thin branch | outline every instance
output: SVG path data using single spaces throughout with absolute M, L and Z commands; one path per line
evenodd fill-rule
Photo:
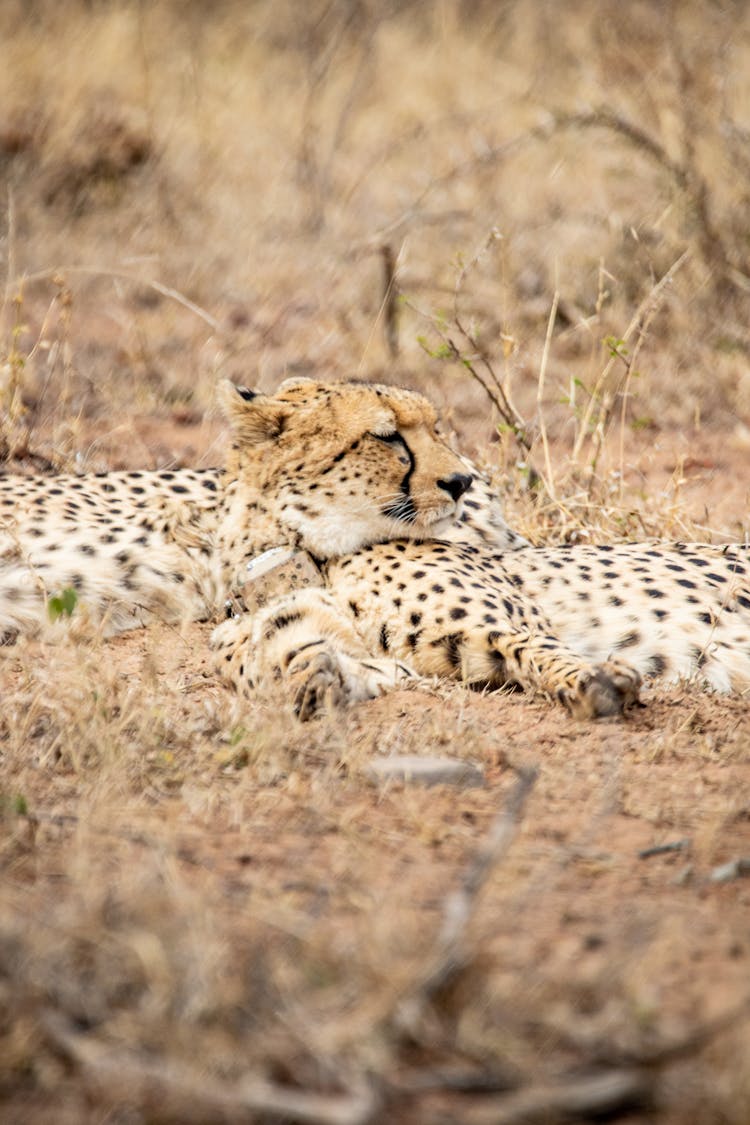
M 647 330 L 677 272 L 690 257 L 690 250 L 685 250 L 642 300 L 621 338 L 623 344 L 628 342 L 634 334 L 638 333 L 636 349 L 640 349 Z M 603 369 L 590 395 L 571 456 L 573 464 L 579 459 L 583 443 L 586 437 L 595 407 L 601 396 L 613 367 L 618 360 L 622 361 L 624 354 L 621 349 L 613 349 L 613 353 Z
M 496 241 L 502 237 L 495 227 L 469 261 L 460 269 L 453 290 L 453 323 L 462 340 L 469 345 L 472 354 L 468 355 L 441 324 L 409 302 L 408 306 L 420 316 L 430 321 L 433 329 L 444 345 L 440 352 L 434 353 L 424 345 L 429 354 L 457 362 L 463 366 L 480 386 L 504 422 L 526 454 L 530 453 L 531 445 L 524 421 L 512 402 L 502 380 L 498 378 L 488 354 L 464 322 L 460 308 L 460 298 L 464 282 L 468 275 Z
M 16 274 L 15 248 L 16 244 L 16 218 L 15 199 L 13 185 L 9 182 L 7 186 L 7 246 L 6 273 L 3 310 L 9 299 Z
M 381 306 L 383 311 L 383 324 L 386 343 L 390 356 L 395 359 L 399 353 L 398 324 L 398 286 L 396 278 L 396 272 L 395 257 L 390 243 L 384 243 L 380 249 L 383 271 L 382 277 L 383 285 L 383 294 Z
M 638 150 L 665 172 L 678 190 L 684 193 L 691 203 L 700 231 L 701 254 L 708 263 L 717 269 L 722 281 L 737 284 L 732 270 L 737 268 L 737 263 L 732 263 L 727 249 L 709 215 L 707 185 L 695 167 L 673 159 L 662 144 L 647 131 L 611 107 L 606 105 L 578 113 L 554 113 L 538 125 L 457 165 L 430 181 L 407 209 L 377 232 L 376 239 L 383 239 L 399 230 L 417 216 L 421 205 L 431 193 L 476 170 L 500 163 L 535 143 L 547 141 L 558 132 L 599 129 L 611 132 Z M 745 275 L 749 272 L 743 264 L 739 274 Z
M 42 1018 L 42 1026 L 51 1044 L 79 1068 L 89 1095 L 105 1106 L 126 1104 L 141 1111 L 151 1122 L 181 1125 L 203 1125 L 207 1120 L 222 1125 L 246 1123 L 261 1114 L 305 1125 L 366 1125 L 373 1119 L 379 1107 L 371 1087 L 363 1082 L 342 1094 L 322 1094 L 284 1086 L 248 1072 L 235 1082 L 221 1082 L 190 1066 L 167 1059 L 159 1061 L 137 1054 L 130 1049 L 111 1045 L 92 1034 L 79 1032 L 59 1012 L 47 1011 Z
M 623 1069 L 587 1076 L 573 1076 L 551 1084 L 535 1086 L 509 1094 L 473 1100 L 472 1106 L 462 1106 L 460 1119 L 463 1125 L 530 1125 L 534 1123 L 549 1122 L 599 1120 L 606 1115 L 644 1107 L 652 1101 L 653 1082 L 650 1076 L 636 1069 Z
M 526 436 L 524 421 L 510 400 L 501 380 L 497 376 L 485 349 L 480 345 L 473 333 L 465 327 L 460 310 L 460 297 L 466 278 L 486 254 L 492 245 L 502 237 L 497 229 L 493 228 L 483 243 L 467 264 L 462 267 L 458 275 L 454 289 L 454 322 L 459 332 L 465 341 L 474 351 L 476 358 L 484 369 L 489 384 L 479 375 L 473 360 L 468 360 L 450 339 L 447 341 L 456 353 L 457 357 L 483 387 L 505 422 L 512 430 L 520 444 L 529 452 L 530 444 Z
M 127 281 L 148 287 L 179 304 L 200 318 L 217 332 L 223 330 L 220 321 L 179 291 L 153 279 L 145 278 L 120 270 L 92 267 L 70 266 L 39 271 L 26 275 L 21 279 L 14 279 L 16 284 L 21 280 L 27 285 L 39 281 L 54 280 L 67 274 L 100 277 Z
M 548 140 L 558 132 L 594 128 L 604 129 L 615 133 L 637 148 L 666 171 L 680 189 L 689 189 L 689 174 L 683 166 L 670 158 L 665 148 L 644 130 L 608 106 L 575 114 L 563 113 L 549 114 L 544 121 L 509 140 L 488 148 L 480 154 L 459 163 L 445 173 L 430 181 L 406 210 L 376 233 L 374 238 L 383 239 L 405 225 L 418 211 L 420 205 L 431 193 L 476 170 L 499 163 L 536 142 Z
M 476 910 L 479 897 L 492 872 L 508 852 L 522 818 L 526 801 L 537 779 L 537 771 L 532 768 L 519 770 L 517 780 L 504 807 L 496 816 L 485 838 L 467 867 L 458 887 L 449 894 L 444 901 L 442 922 L 429 967 L 412 991 L 400 1001 L 395 1021 L 400 1025 L 413 1028 L 432 998 L 461 972 L 468 960 L 467 931 Z
M 482 389 L 518 443 L 528 455 L 531 450 L 531 442 L 527 435 L 524 422 L 513 406 L 496 375 L 488 356 L 462 324 L 454 322 L 461 335 L 472 348 L 473 355 L 468 356 L 433 316 L 421 309 L 410 301 L 405 301 L 406 306 L 422 318 L 428 321 L 443 345 L 439 351 L 433 351 L 422 341 L 422 346 L 432 358 L 453 361 L 465 368 Z M 486 375 L 479 368 L 479 363 L 485 369 Z

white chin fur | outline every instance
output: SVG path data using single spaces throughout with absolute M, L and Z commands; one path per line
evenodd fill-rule
M 424 538 L 440 538 L 448 529 L 454 525 L 458 517 L 456 513 L 453 515 L 444 517 L 431 523 L 424 534 Z
M 319 558 L 330 558 L 350 554 L 374 542 L 403 538 L 408 539 L 439 538 L 455 521 L 455 515 L 451 515 L 429 522 L 412 523 L 383 519 L 381 523 L 373 519 L 361 520 L 346 516 L 342 513 L 313 521 L 294 529 L 301 532 L 305 548 Z

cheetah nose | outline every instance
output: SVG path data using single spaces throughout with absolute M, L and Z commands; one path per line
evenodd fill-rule
M 458 501 L 463 494 L 468 491 L 472 483 L 472 478 L 469 474 L 453 473 L 449 477 L 437 481 L 437 486 L 448 492 L 454 501 Z

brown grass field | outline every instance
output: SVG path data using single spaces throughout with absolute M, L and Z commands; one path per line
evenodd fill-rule
M 461 447 L 494 470 L 512 522 L 537 542 L 649 537 L 747 540 L 750 519 L 750 8 L 737 0 L 497 0 L 255 0 L 2 0 L 0 21 L 0 471 L 23 473 L 221 464 L 224 427 L 212 403 L 219 376 L 269 390 L 288 374 L 375 379 L 422 389 L 443 409 Z M 428 684 L 301 727 L 285 703 L 240 704 L 211 676 L 207 624 L 100 639 L 94 636 L 0 648 L 0 1121 L 32 1125 L 252 1122 L 498 1125 L 598 1120 L 745 1125 L 750 1119 L 750 721 L 746 699 L 713 697 L 691 686 L 646 690 L 646 707 L 624 721 L 580 725 L 543 699 Z M 450 754 L 483 769 L 481 788 L 370 783 L 367 763 L 387 753 Z

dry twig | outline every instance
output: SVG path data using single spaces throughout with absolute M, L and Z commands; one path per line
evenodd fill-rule
M 557 314 L 559 299 L 559 293 L 556 289 L 549 316 L 538 380 L 537 391 L 537 410 L 544 456 L 546 477 L 545 484 L 548 494 L 554 502 L 555 498 L 553 477 L 546 425 L 544 421 L 543 406 L 546 372 L 552 335 Z
M 154 279 L 141 277 L 126 271 L 107 268 L 75 266 L 65 266 L 52 269 L 44 269 L 24 276 L 22 280 L 25 285 L 39 281 L 56 281 L 68 274 L 97 277 L 102 277 L 130 282 L 150 288 L 161 295 L 174 301 L 201 319 L 217 332 L 221 331 L 222 325 L 216 318 L 179 291 Z
M 386 343 L 390 356 L 395 359 L 399 352 L 398 325 L 398 287 L 396 277 L 396 264 L 392 246 L 388 243 L 384 243 L 380 248 L 383 270 L 383 295 L 382 300 L 383 324 Z
M 482 843 L 468 866 L 458 887 L 449 894 L 444 901 L 442 924 L 436 940 L 433 956 L 425 974 L 410 993 L 400 1001 L 396 1015 L 396 1024 L 413 1028 L 433 997 L 460 973 L 468 961 L 467 934 L 469 924 L 475 912 L 479 896 L 493 870 L 506 854 L 513 840 L 522 817 L 526 800 L 536 781 L 537 771 L 532 768 L 520 770 L 518 779 L 503 809 L 498 813 Z
M 572 1076 L 554 1083 L 535 1086 L 509 1094 L 479 1099 L 471 1105 L 462 1106 L 461 1117 L 462 1125 L 529 1125 L 570 1121 L 600 1120 L 603 1116 L 644 1106 L 650 1102 L 652 1083 L 649 1076 L 636 1069 L 622 1069 L 589 1076 Z
M 625 395 L 635 369 L 635 363 L 653 319 L 658 311 L 677 272 L 689 258 L 691 252 L 686 249 L 652 288 L 641 302 L 617 345 L 612 347 L 610 357 L 603 369 L 591 393 L 578 429 L 578 433 L 571 456 L 571 462 L 575 465 L 579 460 L 584 442 L 589 432 L 597 403 L 602 403 L 595 427 L 595 453 L 591 460 L 590 471 L 592 476 L 595 471 L 598 455 L 610 417 L 615 397 L 618 392 Z M 610 373 L 617 359 L 625 365 L 625 376 L 613 389 L 608 386 Z M 635 343 L 632 351 L 629 355 L 623 348 L 635 335 Z
M 470 348 L 469 355 L 454 339 L 443 325 L 414 306 L 409 306 L 420 315 L 430 320 L 432 327 L 442 342 L 442 348 L 434 354 L 423 344 L 428 352 L 440 358 L 455 361 L 465 368 L 485 393 L 497 411 L 506 427 L 511 431 L 525 455 L 530 453 L 532 444 L 526 424 L 511 399 L 506 382 L 498 377 L 488 353 L 465 322 L 460 307 L 460 299 L 464 283 L 468 275 L 488 251 L 492 244 L 501 238 L 500 232 L 494 227 L 483 243 L 470 260 L 460 268 L 453 291 L 453 324 L 464 344 Z
M 481 154 L 462 162 L 430 181 L 408 208 L 376 233 L 378 238 L 384 238 L 408 225 L 419 213 L 420 206 L 431 193 L 476 170 L 500 163 L 534 143 L 546 141 L 559 132 L 595 129 L 607 131 L 617 136 L 638 150 L 665 172 L 677 190 L 683 193 L 690 205 L 698 227 L 698 241 L 703 258 L 710 267 L 715 270 L 721 283 L 742 287 L 750 271 L 746 263 L 733 261 L 709 213 L 709 188 L 697 169 L 689 149 L 683 161 L 673 159 L 662 144 L 646 130 L 610 106 L 606 105 L 578 113 L 553 113 L 539 124 L 509 140 L 485 149 Z
M 90 1096 L 106 1106 L 127 1105 L 139 1110 L 155 1123 L 175 1122 L 179 1125 L 203 1125 L 208 1121 L 223 1125 L 253 1122 L 262 1114 L 306 1125 L 365 1125 L 372 1120 L 378 1107 L 374 1091 L 362 1081 L 341 1094 L 323 1094 L 285 1087 L 249 1072 L 232 1084 L 197 1073 L 195 1068 L 167 1059 L 157 1061 L 139 1056 L 130 1049 L 109 1045 L 94 1035 L 78 1032 L 60 1013 L 49 1011 L 42 1017 L 43 1028 L 52 1046 L 78 1066 Z
M 466 327 L 460 309 L 460 297 L 466 278 L 490 248 L 502 236 L 494 227 L 483 244 L 467 264 L 461 268 L 454 288 L 453 317 L 455 325 L 464 341 L 471 347 L 474 355 L 468 358 L 448 335 L 443 337 L 453 355 L 469 372 L 485 391 L 506 425 L 510 428 L 520 445 L 528 452 L 531 446 L 523 419 L 510 399 L 507 389 L 497 375 L 486 351 L 477 340 L 475 334 Z M 476 366 L 480 364 L 484 371 L 484 377 Z

